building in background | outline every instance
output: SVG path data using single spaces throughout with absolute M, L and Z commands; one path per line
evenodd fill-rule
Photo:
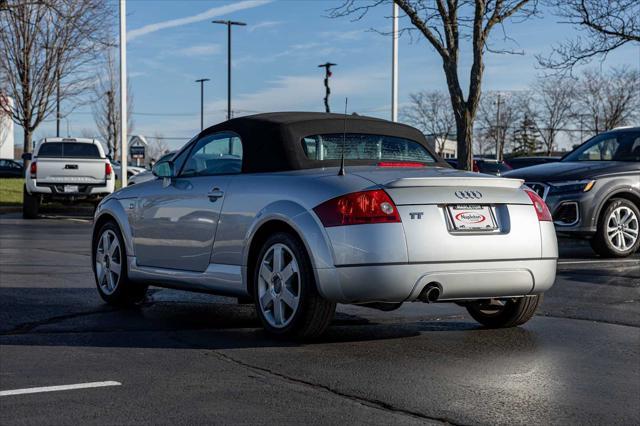
M 0 94 L 0 101 L 5 108 L 0 108 L 0 158 L 10 159 L 19 158 L 19 154 L 16 158 L 16 152 L 14 152 L 14 124 L 11 118 L 6 114 L 2 110 L 10 108 L 13 106 L 13 100 L 10 98 Z
M 434 135 L 425 135 L 429 147 L 437 153 L 440 153 L 440 144 L 444 144 L 442 151 L 442 158 L 446 159 L 451 158 L 457 158 L 457 141 L 447 138 L 443 139 Z

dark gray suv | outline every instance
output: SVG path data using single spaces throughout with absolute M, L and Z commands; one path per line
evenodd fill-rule
M 554 219 L 556 230 L 559 235 L 589 238 L 593 249 L 602 256 L 611 257 L 625 257 L 635 252 L 640 245 L 639 231 L 640 217 L 640 127 L 617 129 L 600 134 L 588 140 L 566 155 L 558 162 L 528 167 L 505 173 L 504 176 L 524 179 L 526 184 L 540 195 L 547 203 Z

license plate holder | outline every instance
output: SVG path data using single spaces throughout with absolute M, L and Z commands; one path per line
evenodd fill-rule
M 498 228 L 491 206 L 487 205 L 448 205 L 447 209 L 452 227 L 454 231 L 469 232 L 489 232 L 497 230 Z
M 79 186 L 77 185 L 64 185 L 63 190 L 66 193 L 75 193 L 79 192 Z

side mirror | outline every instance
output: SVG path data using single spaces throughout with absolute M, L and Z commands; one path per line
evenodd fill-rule
M 157 177 L 162 178 L 172 178 L 174 173 L 174 167 L 173 162 L 169 161 L 165 161 L 161 162 L 155 163 L 152 169 L 152 173 Z
M 28 162 L 32 160 L 32 153 L 23 153 L 21 156 L 22 160 L 26 162 Z
M 173 177 L 174 177 L 174 165 L 172 161 L 164 161 L 154 164 L 152 171 L 155 176 L 163 179 L 163 187 L 166 187 L 170 185 Z

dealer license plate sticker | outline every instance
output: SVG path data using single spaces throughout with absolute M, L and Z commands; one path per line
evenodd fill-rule
M 449 205 L 447 207 L 454 230 L 461 231 L 492 231 L 497 229 L 497 225 L 490 206 L 484 205 Z

